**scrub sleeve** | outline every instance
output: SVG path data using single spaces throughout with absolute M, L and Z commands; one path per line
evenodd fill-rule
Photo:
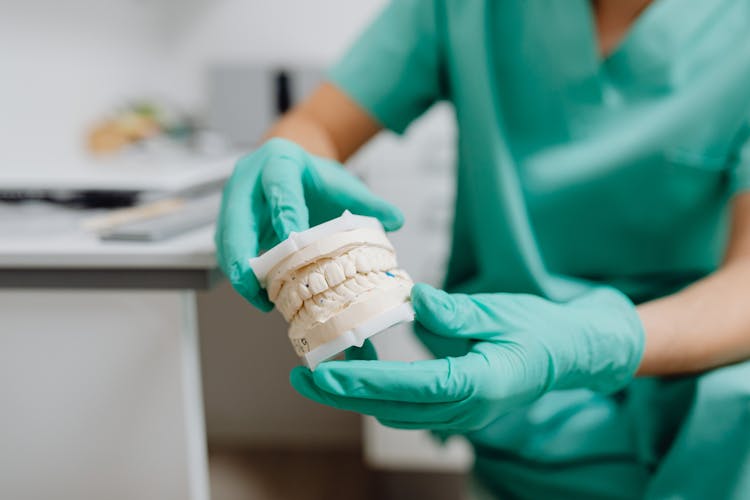
M 441 66 L 440 45 L 438 38 L 435 2 L 431 0 L 399 0 L 389 4 L 359 38 L 341 60 L 328 73 L 329 80 L 349 96 L 386 128 L 400 134 L 435 102 L 445 96 L 443 71 Z

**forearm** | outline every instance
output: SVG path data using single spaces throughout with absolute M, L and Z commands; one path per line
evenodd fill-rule
M 640 305 L 638 310 L 646 332 L 646 345 L 643 359 L 639 369 L 639 375 L 664 375 L 697 372 L 741 361 L 750 358 L 750 310 L 747 291 L 750 280 L 750 258 L 733 260 L 715 273 L 674 295 Z
M 287 113 L 268 130 L 264 138 L 281 137 L 292 141 L 298 144 L 311 154 L 343 162 L 381 129 L 380 125 L 355 103 L 332 84 L 324 83 L 307 99 Z
M 665 375 L 697 372 L 750 359 L 750 302 L 748 292 L 750 285 L 750 192 L 734 197 L 732 204 L 732 227 L 724 263 L 719 270 L 680 292 L 639 306 L 638 311 L 645 329 L 646 343 L 644 355 L 638 373 L 642 375 Z
M 311 154 L 340 161 L 342 159 L 328 131 L 315 119 L 298 109 L 292 109 L 275 123 L 264 135 L 264 140 L 276 137 L 288 139 L 298 144 Z

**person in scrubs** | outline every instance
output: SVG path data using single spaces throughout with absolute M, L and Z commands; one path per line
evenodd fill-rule
M 411 363 L 379 361 L 370 344 L 352 354 L 352 360 L 324 362 L 313 372 L 299 366 L 290 374 L 293 387 L 316 402 L 377 417 L 386 426 L 465 435 L 475 448 L 475 488 L 500 498 L 750 498 L 750 210 L 750 2 L 744 0 L 397 0 L 385 7 L 311 97 L 274 124 L 263 147 L 241 160 L 226 187 L 216 238 L 220 264 L 239 293 L 264 311 L 272 307 L 246 261 L 296 231 L 340 215 L 342 210 L 378 217 L 388 230 L 396 230 L 404 221 L 399 209 L 371 192 L 340 165 L 383 128 L 400 133 L 437 101 L 451 102 L 459 130 L 456 198 L 452 252 L 443 291 L 418 283 L 412 292 L 417 334 L 436 358 Z

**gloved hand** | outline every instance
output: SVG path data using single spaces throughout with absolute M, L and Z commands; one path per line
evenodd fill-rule
M 548 391 L 557 389 L 586 388 L 607 392 L 622 388 L 633 376 L 641 359 L 644 341 L 642 325 L 632 303 L 621 293 L 609 288 L 596 289 L 568 303 L 558 304 L 536 296 L 516 294 L 449 294 L 420 283 L 413 288 L 412 300 L 417 320 L 428 333 L 421 334 L 464 341 L 468 352 L 462 356 L 415 362 L 391 362 L 372 360 L 333 361 L 323 363 L 313 372 L 300 366 L 291 372 L 291 383 L 300 393 L 313 400 L 338 408 L 375 416 L 386 426 L 409 429 L 428 429 L 464 433 L 482 428 L 503 414 L 530 403 Z M 450 344 L 453 349 L 461 342 Z
M 268 249 L 287 238 L 290 232 L 298 232 L 341 215 L 345 208 L 356 214 L 377 217 L 388 231 L 398 229 L 403 223 L 403 216 L 399 209 L 370 192 L 366 186 L 336 162 L 309 154 L 296 144 L 285 139 L 275 138 L 268 141 L 257 151 L 239 160 L 231 177 L 225 187 L 215 237 L 218 263 L 236 290 L 251 303 L 262 310 L 269 311 L 273 306 L 249 266 L 248 259 L 257 256 L 260 250 Z

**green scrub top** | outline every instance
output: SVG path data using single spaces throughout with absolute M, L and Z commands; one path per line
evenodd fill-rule
M 750 83 L 750 3 L 745 0 L 656 0 L 639 18 L 615 52 L 604 59 L 599 56 L 591 8 L 588 0 L 397 0 L 389 4 L 330 73 L 330 79 L 387 128 L 400 133 L 437 100 L 452 102 L 459 130 L 456 202 L 452 252 L 445 285 L 448 290 L 468 292 L 527 292 L 566 301 L 592 282 L 616 286 L 637 302 L 667 294 L 714 270 L 721 261 L 727 238 L 728 199 L 734 192 L 750 188 Z

